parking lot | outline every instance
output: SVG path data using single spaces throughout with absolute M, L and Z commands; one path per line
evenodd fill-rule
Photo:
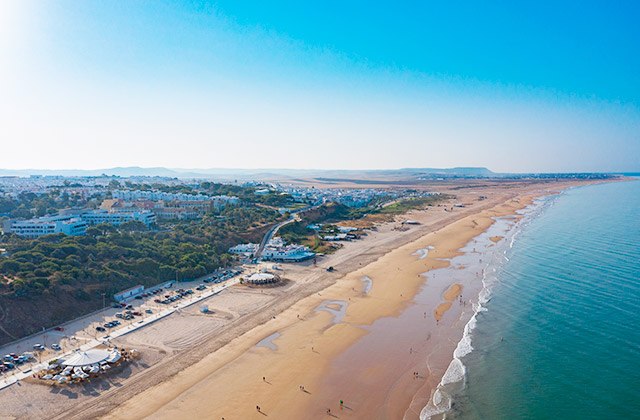
M 170 287 L 152 288 L 121 303 L 114 303 L 100 311 L 1 347 L 0 377 L 5 384 L 8 378 L 17 373 L 29 373 L 33 367 L 39 363 L 74 351 L 83 346 L 109 340 L 112 335 L 125 333 L 163 314 L 171 312 L 177 307 L 194 303 L 203 298 L 210 295 L 213 289 L 220 289 L 236 283 L 227 281 L 242 273 L 242 268 L 219 271 L 190 282 L 173 283 Z

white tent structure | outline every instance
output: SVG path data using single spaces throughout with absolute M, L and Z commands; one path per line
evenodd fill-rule
M 121 354 L 117 350 L 113 350 L 115 351 L 111 352 L 106 360 L 109 363 L 116 363 L 121 358 Z
M 255 273 L 244 279 L 248 282 L 248 283 L 258 285 L 274 283 L 278 282 L 281 279 L 277 275 L 269 273 Z
M 92 349 L 84 351 L 79 351 L 74 354 L 67 359 L 62 363 L 64 366 L 79 367 L 97 364 L 106 360 L 110 357 L 109 351 L 100 349 Z

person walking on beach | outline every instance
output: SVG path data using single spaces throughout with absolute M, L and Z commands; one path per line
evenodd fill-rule
M 342 399 L 339 401 L 340 405 L 340 408 L 342 411 L 344 403 Z

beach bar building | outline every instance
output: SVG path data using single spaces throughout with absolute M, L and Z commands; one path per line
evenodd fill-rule
M 258 285 L 262 285 L 278 283 L 280 281 L 280 277 L 276 275 L 271 273 L 262 272 L 260 273 L 255 273 L 245 278 L 245 281 L 250 284 Z
M 103 362 L 107 362 L 111 355 L 109 351 L 101 349 L 90 349 L 85 351 L 79 351 L 74 354 L 67 359 L 62 363 L 64 366 L 75 367 L 81 367 L 94 365 L 99 364 Z
M 62 384 L 74 381 L 81 381 L 110 369 L 113 364 L 117 364 L 123 357 L 116 347 L 110 351 L 103 349 L 91 349 L 84 351 L 78 351 L 65 360 L 58 363 L 49 364 L 48 372 L 40 377 L 40 379 L 53 381 Z

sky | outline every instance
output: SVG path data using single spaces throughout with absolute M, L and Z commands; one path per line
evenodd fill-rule
M 503 172 L 640 171 L 640 3 L 629 1 L 487 1 L 319 1 L 94 1 L 0 0 L 0 169 L 89 169 L 129 166 L 183 168 L 267 168 L 366 169 L 416 167 L 481 166 Z

